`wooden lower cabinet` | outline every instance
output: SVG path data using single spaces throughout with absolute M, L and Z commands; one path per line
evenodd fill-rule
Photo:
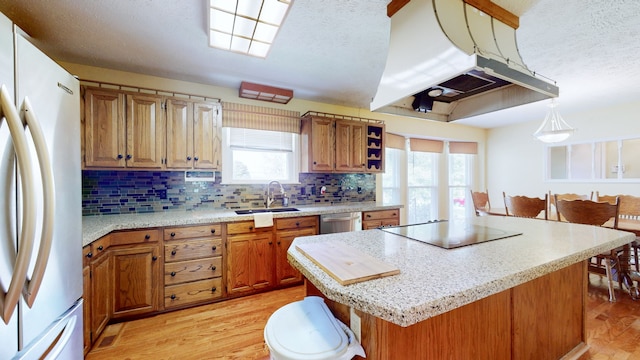
M 83 248 L 83 293 L 84 303 L 83 307 L 84 347 L 85 354 L 90 350 L 91 346 L 99 336 L 107 325 L 110 318 L 111 304 L 111 266 L 110 257 L 106 251 L 109 246 L 110 237 L 108 235 Z
M 274 283 L 274 275 L 273 271 L 275 250 L 272 231 L 270 227 L 268 231 L 259 230 L 253 233 L 227 235 L 227 290 L 230 295 L 271 287 Z
M 249 293 L 302 282 L 302 275 L 288 263 L 286 252 L 296 237 L 314 235 L 318 234 L 318 216 L 308 216 L 306 217 L 284 218 L 274 219 L 274 226 L 265 228 L 254 229 L 254 221 L 247 221 L 227 224 L 227 291 L 229 295 Z
M 399 217 L 400 213 L 399 209 L 390 209 L 388 210 L 367 211 L 363 212 L 363 217 L 362 226 L 363 230 L 374 229 L 383 226 L 396 226 L 400 224 Z
M 158 280 L 160 272 L 159 249 L 157 245 L 142 246 L 138 245 L 131 247 L 112 250 L 113 276 L 113 319 L 155 312 L 159 309 L 159 291 Z
M 221 298 L 223 294 L 222 278 L 223 274 L 223 261 L 222 226 L 218 224 L 168 228 L 164 228 L 164 309 L 170 309 L 208 302 Z

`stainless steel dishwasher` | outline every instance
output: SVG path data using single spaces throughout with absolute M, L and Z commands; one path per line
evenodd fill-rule
M 323 234 L 356 231 L 362 230 L 362 212 L 346 212 L 348 213 L 325 214 L 320 216 L 320 233 Z

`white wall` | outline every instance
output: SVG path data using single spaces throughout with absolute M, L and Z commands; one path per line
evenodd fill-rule
M 602 194 L 626 194 L 640 196 L 640 181 L 633 183 L 599 182 L 545 182 L 544 177 L 544 165 L 545 145 L 531 137 L 543 120 L 543 113 L 539 121 L 523 123 L 489 130 L 487 137 L 487 181 L 491 204 L 495 207 L 503 207 L 502 191 L 512 194 L 543 197 L 545 192 L 587 194 L 593 191 L 598 191 Z M 604 106 L 594 110 L 564 115 L 560 106 L 558 110 L 565 120 L 578 130 L 564 144 L 577 143 L 625 137 L 640 137 L 640 101 L 616 106 Z

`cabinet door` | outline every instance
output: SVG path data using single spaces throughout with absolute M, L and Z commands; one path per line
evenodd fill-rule
M 179 99 L 167 99 L 166 126 L 166 135 L 167 139 L 166 144 L 167 148 L 166 157 L 166 164 L 167 168 L 176 169 L 191 169 L 193 165 L 193 103 Z
M 106 254 L 102 255 L 92 260 L 90 265 L 91 271 L 91 283 L 90 302 L 91 312 L 90 319 L 91 329 L 91 336 L 92 342 L 96 340 L 105 328 L 111 316 L 111 310 L 112 296 L 111 292 L 112 286 L 112 279 L 110 255 Z
M 277 285 L 283 285 L 291 283 L 302 282 L 302 274 L 290 264 L 287 259 L 287 251 L 296 237 L 316 235 L 318 230 L 315 228 L 304 228 L 302 229 L 279 231 L 276 235 L 276 243 L 277 247 L 276 252 L 276 267 Z
M 124 95 L 113 91 L 88 88 L 85 93 L 84 139 L 85 167 L 125 167 L 125 129 L 124 106 Z
M 336 165 L 335 167 L 337 171 L 343 171 L 347 172 L 358 171 L 364 171 L 366 163 L 365 150 L 365 136 L 366 132 L 365 123 L 345 121 L 336 121 L 335 140 Z
M 221 136 L 219 127 L 220 125 L 218 107 L 211 103 L 196 103 L 194 106 L 194 118 L 193 123 L 194 129 L 193 133 L 194 143 L 194 168 L 199 169 L 219 169 L 221 160 Z
M 86 355 L 90 349 L 92 344 L 91 333 L 91 270 L 90 266 L 84 266 L 83 269 L 83 297 L 84 301 L 83 306 L 83 334 L 84 354 Z
M 228 236 L 227 262 L 227 286 L 229 294 L 233 294 L 250 291 L 256 289 L 268 287 L 273 283 L 273 234 L 270 232 L 257 233 Z
M 334 170 L 334 142 L 334 122 L 332 119 L 320 118 L 312 118 L 311 143 L 311 163 L 311 171 L 326 171 L 330 172 Z
M 127 132 L 127 153 L 125 157 L 126 161 L 128 167 L 157 168 L 162 168 L 163 145 L 165 141 L 165 131 L 162 113 L 162 97 L 153 95 L 129 94 L 127 97 L 127 112 L 126 116 Z
M 158 280 L 159 276 L 158 246 L 137 246 L 133 247 L 120 249 L 112 249 L 113 277 L 113 317 L 116 318 L 153 312 L 158 310 L 159 296 Z

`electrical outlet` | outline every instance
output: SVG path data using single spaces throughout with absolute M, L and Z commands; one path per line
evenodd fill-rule
M 361 342 L 361 318 L 357 315 L 352 307 L 350 309 L 350 328 L 353 332 L 358 342 Z

